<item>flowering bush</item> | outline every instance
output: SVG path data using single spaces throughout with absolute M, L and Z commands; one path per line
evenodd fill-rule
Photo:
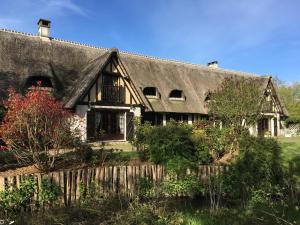
M 74 134 L 70 131 L 71 121 L 71 113 L 63 108 L 63 105 L 54 98 L 51 93 L 38 87 L 34 87 L 23 96 L 12 89 L 9 90 L 9 95 L 8 100 L 4 102 L 7 112 L 0 127 L 0 135 L 7 146 L 9 150 L 14 150 L 16 154 L 18 161 L 24 164 L 34 164 L 41 170 L 46 171 L 54 167 L 55 158 L 56 158 L 61 148 L 70 146 L 73 142 L 74 138 Z

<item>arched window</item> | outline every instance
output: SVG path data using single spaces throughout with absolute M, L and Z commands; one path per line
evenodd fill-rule
M 31 76 L 33 77 L 29 77 L 26 82 L 25 86 L 26 88 L 37 87 L 37 86 L 43 88 L 53 88 L 52 82 L 51 82 L 50 78 L 41 76 Z
M 169 95 L 169 98 L 172 98 L 183 99 L 183 94 L 182 90 L 172 90 Z
M 143 94 L 148 97 L 157 97 L 157 88 L 153 87 L 145 87 L 143 90 Z

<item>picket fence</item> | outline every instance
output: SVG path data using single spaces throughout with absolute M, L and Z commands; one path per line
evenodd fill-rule
M 99 190 L 105 194 L 125 194 L 131 196 L 135 196 L 137 193 L 137 185 L 141 178 L 146 178 L 153 182 L 155 185 L 159 185 L 164 180 L 168 179 L 165 168 L 159 165 L 151 165 L 147 164 L 145 165 L 141 165 L 133 166 L 135 165 L 121 166 L 106 166 L 90 168 L 74 169 L 58 171 L 47 174 L 38 173 L 32 174 L 25 174 L 7 177 L 0 177 L 0 192 L 8 188 L 14 187 L 19 187 L 22 181 L 30 176 L 33 177 L 36 182 L 37 188 L 34 198 L 38 199 L 39 191 L 41 187 L 41 183 L 43 179 L 47 179 L 52 183 L 54 183 L 61 188 L 61 193 L 60 201 L 66 205 L 71 205 L 72 202 L 79 200 L 83 190 L 88 190 L 93 185 L 97 186 Z M 223 173 L 228 167 L 216 166 L 208 165 L 210 166 L 199 166 L 196 175 L 203 180 L 212 175 Z M 187 174 L 191 173 L 188 169 Z

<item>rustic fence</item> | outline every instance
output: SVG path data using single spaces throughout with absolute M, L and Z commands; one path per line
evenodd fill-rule
M 69 205 L 73 202 L 79 199 L 82 192 L 82 190 L 88 190 L 93 185 L 97 186 L 101 192 L 108 194 L 115 194 L 122 193 L 131 196 L 136 195 L 137 189 L 137 185 L 141 178 L 146 178 L 153 182 L 155 185 L 159 185 L 164 180 L 168 179 L 165 168 L 159 165 L 148 165 L 129 166 L 112 166 L 66 170 L 54 172 L 47 174 L 35 173 L 37 174 L 26 174 L 7 177 L 0 177 L 0 192 L 13 186 L 18 187 L 23 180 L 31 176 L 36 181 L 37 189 L 35 198 L 38 199 L 38 191 L 41 187 L 41 183 L 43 179 L 49 179 L 47 180 L 61 188 L 61 200 L 65 205 Z M 218 166 L 199 166 L 199 167 L 195 175 L 204 180 L 211 175 L 222 173 L 226 167 Z M 192 172 L 187 171 L 188 174 Z

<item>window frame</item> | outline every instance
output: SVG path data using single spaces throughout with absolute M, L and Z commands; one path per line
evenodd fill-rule
M 185 98 L 183 91 L 179 89 L 174 89 L 170 91 L 169 96 L 169 100 L 176 101 L 184 101 L 186 100 L 186 96 Z M 181 97 L 171 96 L 173 92 L 177 91 L 176 92 L 178 91 L 179 92 L 181 93 Z

